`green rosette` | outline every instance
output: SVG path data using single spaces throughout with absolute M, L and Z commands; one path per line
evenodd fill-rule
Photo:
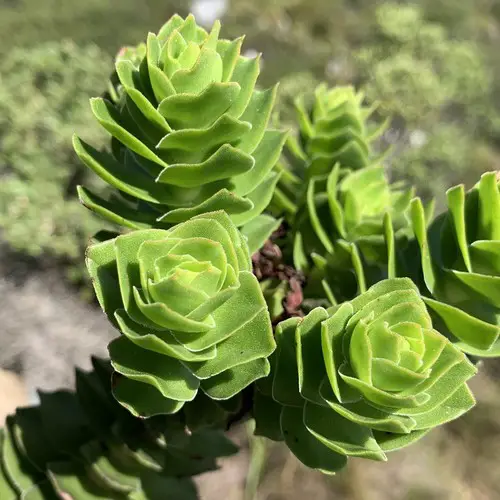
M 368 167 L 358 171 L 343 170 L 338 163 L 328 175 L 312 177 L 308 184 L 304 207 L 299 211 L 294 225 L 293 258 L 295 267 L 311 276 L 305 291 L 309 298 L 325 298 L 332 304 L 348 300 L 365 291 L 369 285 L 385 277 L 388 259 L 387 238 L 393 239 L 398 248 L 406 246 L 411 234 L 409 212 L 413 191 L 390 185 L 382 166 Z
M 270 317 L 259 283 L 252 273 L 251 261 L 246 241 L 225 212 L 220 211 L 197 216 L 168 230 L 154 229 L 140 230 L 92 245 L 87 252 L 87 266 L 101 307 L 122 335 L 111 342 L 109 349 L 114 375 L 113 392 L 118 401 L 135 415 L 146 416 L 175 413 L 186 403 L 193 400 L 200 390 L 210 399 L 220 401 L 231 399 L 256 380 L 267 375 L 270 368 L 268 358 L 275 348 Z
M 267 128 L 276 96 L 276 87 L 257 91 L 256 84 L 260 69 L 260 58 L 250 59 L 240 55 L 243 37 L 232 41 L 219 39 L 220 23 L 216 22 L 209 33 L 197 25 L 192 14 L 185 19 L 175 15 L 155 34 L 149 33 L 146 44 L 135 48 L 124 48 L 118 56 L 109 99 L 99 98 L 91 100 L 92 111 L 100 124 L 112 136 L 111 152 L 100 152 L 75 136 L 74 141 L 75 150 L 83 162 L 117 191 L 107 200 L 84 188 L 79 188 L 80 198 L 84 205 L 111 221 L 133 229 L 166 228 L 202 213 L 224 210 L 238 227 L 244 226 L 260 216 L 271 200 L 279 175 L 274 167 L 279 158 L 286 136 L 285 132 Z
M 217 458 L 235 454 L 237 449 L 220 430 L 206 429 L 188 432 L 181 414 L 145 420 L 135 418 L 115 401 L 111 393 L 111 366 L 108 362 L 93 358 L 94 371 L 88 372 L 76 370 L 76 392 L 60 391 L 52 393 L 41 393 L 39 406 L 18 408 L 15 413 L 7 418 L 5 427 L 0 430 L 0 496 L 2 500 L 110 499 L 133 500 L 155 500 L 161 498 L 173 498 L 181 500 L 195 500 L 199 498 L 192 476 L 217 469 Z
M 406 214 L 414 191 L 404 189 L 398 184 L 390 184 L 380 163 L 381 159 L 374 151 L 373 142 L 384 131 L 385 123 L 374 130 L 369 126 L 369 118 L 374 109 L 365 107 L 362 94 L 356 93 L 352 87 L 339 87 L 330 89 L 321 84 L 316 90 L 314 99 L 308 110 L 302 97 L 296 102 L 300 127 L 300 139 L 294 148 L 288 148 L 287 153 L 294 151 L 302 161 L 302 172 L 300 176 L 304 181 L 304 191 L 297 204 L 298 209 L 294 224 L 294 261 L 297 268 L 304 270 L 310 268 L 312 253 L 322 256 L 335 253 L 338 240 L 357 245 L 368 260 L 377 260 L 383 244 L 383 219 L 385 212 L 390 214 L 396 231 L 403 230 L 409 226 Z M 293 137 L 288 140 L 288 144 L 292 143 Z
M 437 218 L 426 231 L 424 222 L 425 217 L 421 202 L 416 198 L 412 204 L 412 216 L 414 232 L 420 248 L 420 262 L 427 296 L 424 300 L 453 342 L 465 352 L 471 355 L 483 357 L 495 357 L 500 355 L 500 192 L 497 172 L 484 173 L 478 183 L 467 194 L 463 185 L 456 186 L 447 192 L 448 210 Z M 409 254 L 408 262 L 414 257 Z
M 257 433 L 274 440 L 283 440 L 294 454 L 307 466 L 328 473 L 334 473 L 345 465 L 349 456 L 386 461 L 386 453 L 410 445 L 435 427 L 457 418 L 474 406 L 475 401 L 466 383 L 477 371 L 461 350 L 433 328 L 430 316 L 416 286 L 407 277 L 381 281 L 353 300 L 330 309 L 316 308 L 302 319 L 292 318 L 279 324 L 276 331 L 277 348 L 272 360 L 272 374 L 258 384 L 254 410 Z
M 384 259 L 384 214 L 390 214 L 396 239 L 407 237 L 409 225 L 408 211 L 413 194 L 412 190 L 401 189 L 397 186 L 391 186 L 382 166 L 371 166 L 358 171 L 342 170 L 338 163 L 328 175 L 312 177 L 308 183 L 304 207 L 299 213 L 295 223 L 294 248 L 294 262 L 298 269 L 306 270 L 310 267 L 315 255 L 323 257 L 335 254 L 339 241 L 355 244 L 363 254 L 367 262 L 381 263 Z
M 278 213 L 296 214 L 301 205 L 306 181 L 312 177 L 328 175 L 337 163 L 344 169 L 360 170 L 379 163 L 381 158 L 376 156 L 371 144 L 385 131 L 386 123 L 372 128 L 369 124 L 369 119 L 377 106 L 368 107 L 364 105 L 364 96 L 349 85 L 330 88 L 325 84 L 320 84 L 313 93 L 303 93 L 294 99 L 295 117 L 298 129 L 287 138 L 286 145 L 278 168 L 282 173 L 271 207 Z
M 414 190 L 405 189 L 400 183 L 390 184 L 381 163 L 383 155 L 376 153 L 374 143 L 385 129 L 387 122 L 377 126 L 370 125 L 370 118 L 377 106 L 368 107 L 364 103 L 364 96 L 349 86 L 330 89 L 324 84 L 317 87 L 313 96 L 304 94 L 295 99 L 296 117 L 299 132 L 288 137 L 279 167 L 283 172 L 271 206 L 274 213 L 288 217 L 291 227 L 290 256 L 295 268 L 307 274 L 309 278 L 304 292 L 306 299 L 318 304 L 323 301 L 332 304 L 350 299 L 366 290 L 367 285 L 380 279 L 379 267 L 387 263 L 384 217 L 389 215 L 396 240 L 400 244 L 409 237 L 409 208 Z

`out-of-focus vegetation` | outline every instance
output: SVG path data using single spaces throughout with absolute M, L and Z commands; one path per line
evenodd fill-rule
M 188 7 L 187 2 L 174 0 L 149 0 L 145 1 L 129 0 L 0 0 L 0 53 L 7 53 L 14 47 L 33 47 L 45 41 L 57 41 L 63 39 L 71 39 L 79 45 L 94 43 L 110 54 L 114 54 L 124 43 L 139 43 L 148 31 L 155 31 L 175 12 L 185 13 Z
M 102 222 L 82 208 L 76 196 L 76 185 L 84 180 L 98 187 L 101 183 L 82 167 L 71 146 L 71 138 L 75 129 L 81 130 L 82 135 L 101 145 L 105 144 L 105 137 L 94 123 L 88 104 L 89 95 L 102 92 L 110 69 L 110 57 L 95 45 L 79 47 L 70 42 L 48 42 L 29 49 L 15 48 L 0 60 L 0 222 L 1 236 L 13 249 L 31 256 L 61 263 L 73 279 L 80 280 L 83 275 L 83 251 L 89 237 L 102 227 Z
M 442 195 L 449 185 L 461 182 L 473 182 L 481 172 L 490 168 L 495 155 L 493 138 L 500 130 L 500 113 L 494 102 L 493 72 L 486 53 L 479 41 L 459 38 L 453 34 L 453 27 L 426 19 L 425 10 L 414 5 L 383 4 L 376 12 L 375 42 L 360 49 L 356 54 L 368 99 L 380 101 L 382 109 L 394 116 L 392 133 L 397 132 L 396 149 L 391 166 L 395 174 L 417 184 L 425 194 Z M 432 184 L 427 183 L 432 171 Z

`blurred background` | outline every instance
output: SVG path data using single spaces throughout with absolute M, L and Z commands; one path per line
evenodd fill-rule
M 83 267 L 83 253 L 88 237 L 104 224 L 78 204 L 74 187 L 82 183 L 99 188 L 99 181 L 78 162 L 70 146 L 73 131 L 95 146 L 107 140 L 91 116 L 87 99 L 104 91 L 114 56 L 121 46 L 141 42 L 149 31 L 156 31 L 174 13 L 194 13 L 199 23 L 209 26 L 217 18 L 223 19 L 223 36 L 230 38 L 246 33 L 245 50 L 248 57 L 263 51 L 262 86 L 282 79 L 280 105 L 286 120 L 291 96 L 323 79 L 332 84 L 353 84 L 365 91 L 368 101 L 380 103 L 379 119 L 390 116 L 392 123 L 382 140 L 393 146 L 387 165 L 389 176 L 415 184 L 419 193 L 426 198 L 435 196 L 441 208 L 446 187 L 462 182 L 470 187 L 483 171 L 500 169 L 500 0 L 422 0 L 393 2 L 369 0 L 199 0 L 0 0 L 0 426 L 6 413 L 18 405 L 37 400 L 37 391 L 72 386 L 74 365 L 88 367 L 90 354 L 105 354 L 105 345 L 113 333 L 93 301 Z M 224 464 L 222 470 L 200 478 L 202 500 L 225 498 L 229 500 L 331 499 L 362 500 L 438 499 L 479 500 L 500 498 L 500 362 L 491 360 L 472 384 L 479 403 L 476 409 L 457 422 L 432 433 L 407 451 L 392 453 L 388 464 L 352 460 L 344 472 L 331 478 L 307 470 L 279 445 L 266 446 L 260 439 L 248 440 L 246 427 L 232 431 L 243 450 L 239 457 Z

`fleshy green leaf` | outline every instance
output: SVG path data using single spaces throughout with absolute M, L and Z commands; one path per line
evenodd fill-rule
M 303 408 L 298 408 L 284 407 L 281 416 L 281 429 L 286 444 L 297 458 L 305 465 L 311 468 L 316 469 L 329 474 L 333 474 L 340 470 L 346 465 L 347 461 L 346 457 L 334 451 L 322 443 L 308 431 L 303 421 Z
M 304 408 L 304 423 L 308 430 L 323 444 L 332 450 L 343 455 L 352 456 L 357 456 L 382 461 L 386 460 L 385 454 L 381 451 L 369 428 L 357 424 L 342 417 L 339 413 L 333 412 L 329 409 L 307 402 Z

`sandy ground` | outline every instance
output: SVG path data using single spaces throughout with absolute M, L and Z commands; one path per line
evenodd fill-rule
M 0 428 L 3 424 L 6 416 L 14 411 L 16 407 L 24 405 L 27 403 L 27 394 L 24 385 L 17 375 L 4 370 L 0 370 Z

